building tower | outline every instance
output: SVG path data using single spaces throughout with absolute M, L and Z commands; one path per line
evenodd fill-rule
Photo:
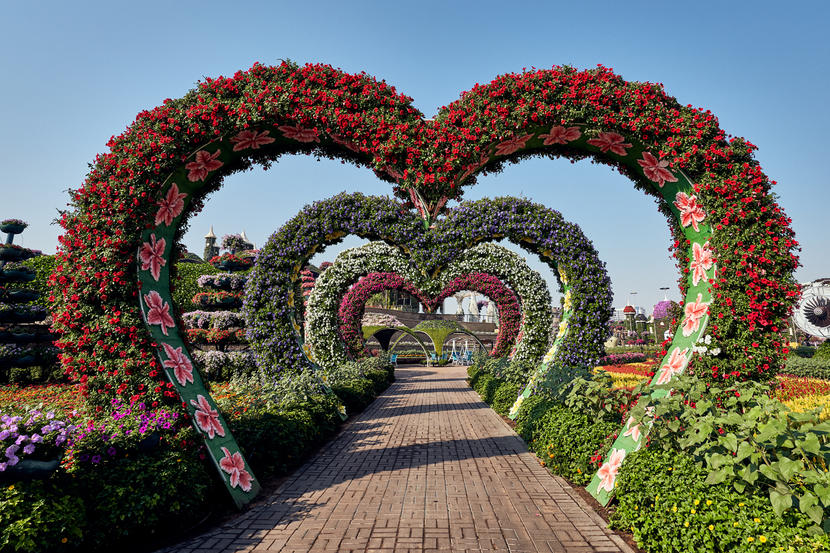
M 209 233 L 205 235 L 205 247 L 203 255 L 204 262 L 209 262 L 210 259 L 215 256 L 219 254 L 219 247 L 216 246 L 216 240 L 217 238 L 213 231 L 213 227 L 211 225 Z

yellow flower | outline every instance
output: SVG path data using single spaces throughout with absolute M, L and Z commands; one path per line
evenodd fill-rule
M 67 543 L 68 539 L 66 537 L 62 537 L 61 539 L 61 543 Z
M 691 509 L 691 514 L 695 514 L 696 513 L 696 509 Z
M 688 527 L 689 526 L 689 522 L 687 521 L 684 522 L 684 527 Z
M 767 539 L 764 535 L 760 535 L 758 539 L 760 541 L 758 542 L 764 543 L 768 540 Z
M 761 522 L 759 518 L 755 517 L 757 518 L 755 518 L 752 520 L 756 523 L 760 523 Z
M 745 504 L 742 502 L 741 501 L 738 505 L 738 506 L 743 507 Z
M 738 527 L 739 525 L 739 523 L 738 522 L 734 522 L 733 525 L 733 527 Z
M 712 501 L 711 500 L 707 500 L 706 503 L 707 506 L 712 504 Z
M 754 541 L 754 537 L 751 536 L 747 538 L 747 542 L 751 542 Z
M 673 513 L 676 513 L 677 511 L 677 506 L 675 505 L 673 505 L 672 510 Z
M 714 527 L 711 523 L 708 527 L 708 528 L 710 531 L 714 530 Z
M 701 500 L 696 499 L 694 500 L 694 504 L 695 506 L 699 505 L 700 501 Z
M 14 485 L 11 485 L 6 489 L 10 490 L 14 490 Z

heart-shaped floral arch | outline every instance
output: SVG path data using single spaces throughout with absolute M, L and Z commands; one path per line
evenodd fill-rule
M 107 408 L 115 396 L 178 404 L 171 364 L 182 368 L 185 351 L 156 349 L 173 324 L 168 282 L 170 263 L 180 252 L 175 246 L 189 216 L 198 211 L 207 193 L 221 186 L 223 176 L 259 163 L 268 164 L 284 153 L 305 152 L 350 161 L 374 169 L 380 177 L 393 182 L 397 195 L 412 201 L 427 222 L 437 217 L 448 200 L 460 198 L 463 187 L 474 183 L 477 172 L 498 170 L 502 165 L 532 155 L 587 157 L 615 166 L 634 180 L 636 187 L 658 198 L 660 208 L 669 220 L 685 298 L 685 314 L 661 370 L 679 374 L 693 359 L 691 343 L 707 325 L 716 356 L 694 354 L 694 373 L 705 378 L 770 378 L 782 364 L 785 347 L 778 335 L 799 291 L 793 277 L 797 244 L 787 218 L 770 193 L 771 183 L 752 157 L 753 145 L 739 138 L 728 139 L 710 112 L 680 105 L 657 84 L 627 82 L 605 67 L 583 71 L 562 67 L 505 75 L 466 93 L 428 122 L 412 107 L 410 99 L 365 74 L 351 75 L 327 66 L 284 63 L 274 68 L 258 64 L 229 78 L 208 79 L 188 95 L 141 113 L 124 133 L 108 142 L 109 152 L 98 156 L 83 186 L 71 192 L 71 210 L 62 215 L 63 234 L 53 279 L 52 312 L 65 372 L 86 385 L 91 403 Z M 211 448 L 222 475 L 240 486 L 241 469 L 234 450 Z
M 495 276 L 482 272 L 469 273 L 453 279 L 437 295 L 431 296 L 397 273 L 391 272 L 375 272 L 362 277 L 346 292 L 341 301 L 338 310 L 340 336 L 344 343 L 350 356 L 354 358 L 362 356 L 366 341 L 363 335 L 363 318 L 367 301 L 375 294 L 391 290 L 407 293 L 417 299 L 427 313 L 433 313 L 440 307 L 445 299 L 461 291 L 469 290 L 479 292 L 493 302 L 497 308 L 499 316 L 499 332 L 490 354 L 494 357 L 507 356 L 519 336 L 519 328 L 522 321 L 521 310 L 517 296 Z
M 515 328 L 507 338 L 514 340 L 520 332 L 523 337 L 517 345 L 513 359 L 540 362 L 547 348 L 552 318 L 550 309 L 551 301 L 545 282 L 539 273 L 532 270 L 520 256 L 502 247 L 492 244 L 481 244 L 468 250 L 428 278 L 410 263 L 410 258 L 394 248 L 381 242 L 375 242 L 342 252 L 317 280 L 308 300 L 307 311 L 307 338 L 315 360 L 324 367 L 335 368 L 348 360 L 347 340 L 350 335 L 342 336 L 341 306 L 351 293 L 358 296 L 357 302 L 362 306 L 369 292 L 376 289 L 370 284 L 365 292 L 360 288 L 361 277 L 374 274 L 393 274 L 406 284 L 417 283 L 411 289 L 429 307 L 434 302 L 433 298 L 443 298 L 456 291 L 471 289 L 483 289 L 485 284 L 511 297 L 514 304 L 519 296 L 522 312 L 515 311 Z M 351 313 L 352 324 L 346 327 L 354 333 L 362 315 L 361 310 Z M 470 283 L 469 275 L 484 275 L 484 279 L 474 283 Z M 498 346 L 505 350 L 512 344 L 496 342 Z M 596 325 L 604 328 L 606 320 L 596 320 Z M 508 296 L 501 305 L 506 308 L 511 302 Z M 599 331 L 597 336 L 601 341 L 603 334 Z

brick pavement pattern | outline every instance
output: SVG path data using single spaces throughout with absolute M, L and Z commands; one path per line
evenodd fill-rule
M 465 367 L 423 368 L 398 368 L 395 383 L 323 449 L 287 479 L 272 496 L 224 526 L 163 551 L 167 553 L 274 552 L 478 552 L 499 551 L 532 552 L 632 552 L 631 548 L 587 505 L 565 481 L 548 473 L 512 429 L 467 386 Z

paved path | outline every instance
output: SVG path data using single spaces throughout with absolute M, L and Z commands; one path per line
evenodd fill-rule
M 181 553 L 234 552 L 294 552 L 327 551 L 356 552 L 451 551 L 602 552 L 631 551 L 562 479 L 550 475 L 507 424 L 467 386 L 464 367 L 397 369 L 397 381 L 334 440 L 286 480 L 266 504 L 254 507 L 227 525 L 164 551 Z

